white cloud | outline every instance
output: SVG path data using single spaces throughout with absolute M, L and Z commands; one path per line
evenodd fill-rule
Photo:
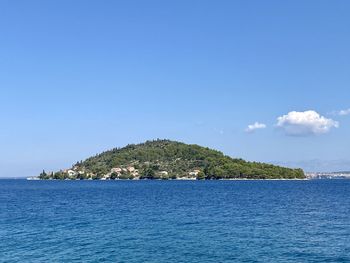
M 324 134 L 329 132 L 333 128 L 339 128 L 339 123 L 331 119 L 326 118 L 315 111 L 310 110 L 308 111 L 300 112 L 294 111 L 290 112 L 286 115 L 278 117 L 276 126 L 284 130 L 286 135 L 297 136 L 304 136 L 309 135 Z
M 221 135 L 225 134 L 224 133 L 224 130 L 222 129 L 214 128 L 215 129 L 213 130 Z
M 343 116 L 350 115 L 350 109 L 345 109 L 347 110 L 340 110 L 338 113 L 338 115 Z
M 350 108 L 348 109 L 346 109 L 338 111 L 333 111 L 329 113 L 330 115 L 337 116 L 343 116 L 350 115 Z
M 249 133 L 251 133 L 255 131 L 256 130 L 261 129 L 265 129 L 267 126 L 265 124 L 257 122 L 253 123 L 255 124 L 248 125 L 248 126 L 245 131 Z

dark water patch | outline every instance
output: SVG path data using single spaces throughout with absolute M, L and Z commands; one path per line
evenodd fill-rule
M 309 181 L 111 181 L 46 181 L 0 180 L 0 262 L 202 262 L 350 262 L 350 181 L 331 180 Z

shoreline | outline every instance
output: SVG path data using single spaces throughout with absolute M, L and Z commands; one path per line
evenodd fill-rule
M 267 179 L 260 179 L 238 178 L 216 179 L 208 179 L 198 180 L 195 178 L 185 178 L 169 179 L 163 180 L 165 179 L 121 179 L 109 180 L 95 179 L 97 180 L 89 179 L 49 179 L 29 178 L 22 178 L 29 181 L 306 181 L 313 180 L 315 179 L 305 178 L 295 178 L 289 179 L 285 178 Z M 5 178 L 8 179 L 13 179 L 11 178 Z M 17 178 L 12 178 L 15 179 Z

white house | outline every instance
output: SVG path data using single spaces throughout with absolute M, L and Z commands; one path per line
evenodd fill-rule
M 127 168 L 128 172 L 133 173 L 135 170 L 135 168 L 131 166 L 130 166 L 128 167 Z
M 68 170 L 67 173 L 69 176 L 74 176 L 78 173 L 72 170 Z
M 200 172 L 200 170 L 194 170 L 188 173 L 190 174 L 188 175 L 196 177 Z
M 114 168 L 112 168 L 111 171 L 111 173 L 117 173 L 118 174 L 122 172 L 122 169 L 118 167 Z

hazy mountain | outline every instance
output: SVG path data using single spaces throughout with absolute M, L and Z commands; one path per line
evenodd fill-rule
M 340 160 L 327 160 L 313 159 L 315 160 L 311 160 L 297 161 L 291 162 L 275 161 L 271 162 L 272 164 L 279 165 L 292 168 L 301 168 L 306 172 L 331 172 L 346 171 L 350 171 L 350 160 L 338 159 Z

